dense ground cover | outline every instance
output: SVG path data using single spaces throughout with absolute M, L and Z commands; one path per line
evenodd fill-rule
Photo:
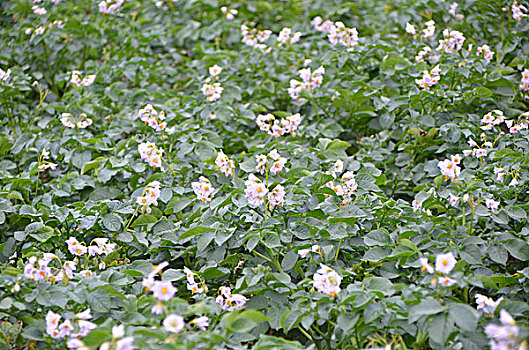
M 396 349 L 526 349 L 529 332 L 529 228 L 527 224 L 529 177 L 529 21 L 526 1 L 465 0 L 457 3 L 425 0 L 283 1 L 130 0 L 126 1 L 9 0 L 0 2 L 0 349 L 213 349 L 351 349 L 385 347 Z

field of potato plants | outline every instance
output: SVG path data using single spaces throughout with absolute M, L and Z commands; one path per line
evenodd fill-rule
M 4 0 L 0 2 L 0 349 L 160 350 L 181 349 L 383 349 L 528 350 L 529 339 L 529 0 L 240 0 Z

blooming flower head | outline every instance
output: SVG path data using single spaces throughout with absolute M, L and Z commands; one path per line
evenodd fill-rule
M 272 33 L 270 30 L 259 30 L 255 28 L 250 28 L 243 24 L 241 27 L 242 41 L 245 45 L 253 47 L 259 49 L 264 52 L 270 52 L 271 49 L 264 43 L 269 38 Z
M 295 43 L 299 41 L 301 36 L 301 32 L 297 32 L 293 33 L 291 28 L 283 28 L 279 34 L 277 38 L 278 46 L 285 45 L 290 45 Z
M 185 324 L 183 317 L 180 316 L 175 314 L 170 314 L 164 319 L 163 324 L 165 330 L 169 332 L 176 333 L 178 333 L 184 328 Z
M 103 0 L 105 1 L 101 1 L 98 5 L 99 10 L 103 15 L 108 14 L 116 14 L 116 13 L 122 5 L 124 1 L 125 0 Z
M 455 180 L 459 175 L 461 170 L 459 166 L 451 159 L 446 159 L 446 160 L 438 162 L 438 166 L 440 170 L 442 175 L 444 175 L 446 179 L 450 179 Z
M 439 279 L 439 283 L 441 286 L 448 287 L 454 285 L 456 282 L 456 280 L 446 277 L 440 277 Z
M 278 207 L 282 206 L 285 200 L 284 196 L 286 195 L 285 190 L 283 186 L 279 184 L 273 189 L 273 190 L 268 193 L 268 197 L 269 205 L 271 209 L 277 206 Z
M 209 68 L 209 74 L 213 77 L 218 76 L 222 71 L 222 67 L 218 66 L 216 64 Z
M 440 71 L 439 66 L 435 66 L 431 71 L 424 70 L 423 73 L 423 77 L 420 79 L 415 79 L 416 85 L 417 83 L 419 87 L 425 89 L 423 90 L 429 91 L 431 86 L 432 86 L 438 83 L 440 79 Z
M 142 210 L 146 210 L 149 214 L 151 211 L 150 205 L 158 206 L 157 200 L 160 195 L 160 183 L 157 181 L 153 181 L 147 185 L 142 194 L 142 195 L 137 198 L 138 205 L 142 206 Z
M 246 186 L 245 193 L 249 201 L 250 205 L 257 206 L 264 204 L 264 199 L 268 191 L 268 190 L 261 180 L 251 173 L 248 179 L 245 183 Z
M 344 46 L 346 46 L 348 51 L 352 51 L 357 44 L 358 46 L 358 32 L 356 28 L 348 28 L 341 22 L 335 22 L 330 28 L 328 32 L 328 38 L 331 44 L 335 45 L 339 43 Z
M 70 113 L 62 113 L 61 117 L 60 118 L 61 122 L 65 127 L 69 128 L 73 128 L 78 127 L 76 128 L 82 129 L 92 125 L 93 122 L 92 119 L 88 118 L 86 114 L 84 113 L 80 114 L 79 116 L 75 116 Z
M 449 274 L 455 266 L 457 262 L 452 253 L 448 253 L 446 254 L 442 254 L 437 256 L 436 259 L 435 269 L 438 273 L 439 272 L 446 274 Z
M 220 83 L 211 83 L 207 80 L 203 85 L 201 89 L 202 92 L 208 102 L 212 102 L 216 101 L 220 98 L 223 91 L 223 88 Z
M 164 150 L 158 147 L 152 142 L 141 143 L 138 147 L 138 150 L 140 154 L 141 159 L 142 159 L 155 169 L 158 168 L 163 171 L 162 160 L 162 155 Z
M 68 249 L 72 254 L 80 256 L 85 254 L 87 251 L 87 247 L 83 244 L 78 241 L 75 237 L 70 237 L 66 242 L 68 246 Z
M 173 286 L 171 282 L 167 281 L 155 281 L 152 290 L 154 297 L 160 301 L 165 301 L 169 300 L 173 298 L 176 292 L 176 288 Z
M 500 202 L 492 199 L 485 199 L 485 203 L 487 208 L 491 210 L 492 212 L 496 212 L 498 210 Z
M 212 198 L 212 195 L 215 189 L 214 188 L 211 184 L 211 182 L 206 178 L 202 176 L 201 175 L 198 182 L 194 182 L 192 183 L 192 187 L 194 191 L 197 196 L 197 198 L 203 202 L 211 202 Z
M 490 341 L 491 350 L 516 350 L 525 349 L 520 344 L 519 334 L 520 330 L 515 321 L 509 313 L 502 309 L 500 312 L 500 319 L 501 325 L 489 324 L 485 327 L 485 332 Z
M 216 166 L 217 164 L 217 169 L 224 173 L 226 177 L 227 176 L 234 176 L 234 168 L 235 170 L 234 162 L 227 157 L 222 150 L 220 150 L 217 155 L 217 157 L 215 161 Z
M 228 9 L 227 7 L 223 6 L 222 8 L 221 6 L 221 10 L 225 15 L 227 20 L 229 21 L 233 20 L 238 13 L 238 10 L 234 9 Z
M 520 84 L 520 89 L 523 91 L 529 91 L 529 69 L 525 69 L 522 73 L 522 76 Z
M 220 287 L 219 290 L 219 294 L 216 299 L 216 302 L 221 305 L 223 310 L 232 311 L 242 308 L 246 304 L 247 298 L 240 294 L 235 294 L 231 293 L 231 289 L 228 287 Z
M 314 287 L 319 291 L 323 293 L 328 295 L 333 298 L 341 292 L 340 284 L 342 279 L 343 278 L 332 269 L 324 264 L 320 264 L 320 269 L 314 274 L 313 279 Z
M 490 316 L 492 316 L 492 315 L 503 299 L 503 297 L 498 299 L 495 301 L 491 298 L 483 295 L 481 294 L 476 294 L 475 296 L 477 307 L 478 310 L 482 310 Z
M 435 273 L 434 272 L 434 268 L 428 263 L 428 259 L 426 258 L 420 258 L 421 265 L 421 269 L 422 271 L 426 271 L 431 274 Z
M 424 29 L 423 30 L 423 36 L 426 38 L 431 39 L 435 32 L 435 22 L 432 20 L 429 21 L 425 23 L 426 28 Z
M 483 56 L 487 62 L 490 62 L 492 59 L 495 52 L 494 52 L 490 49 L 489 45 L 483 45 L 477 48 L 477 55 L 483 55 Z
M 190 323 L 195 325 L 198 328 L 205 331 L 209 324 L 209 318 L 206 316 L 202 316 L 200 317 L 199 317 L 190 322 Z
M 416 27 L 408 22 L 406 24 L 406 32 L 411 35 L 415 35 L 416 33 Z
M 515 0 L 514 0 L 512 5 L 511 7 L 513 19 L 515 19 L 515 21 L 518 21 L 524 17 L 527 17 L 528 15 L 526 12 L 528 11 L 526 7 L 522 5 L 518 4 L 519 3 Z
M 145 123 L 143 124 L 148 125 L 157 131 L 157 132 L 166 131 L 166 133 L 170 134 L 174 132 L 174 128 L 167 128 L 167 122 L 165 122 L 165 113 L 162 111 L 158 112 L 151 104 L 147 104 L 145 107 L 139 110 L 140 119 Z
M 9 69 L 6 71 L 5 71 L 0 68 L 0 79 L 2 82 L 6 82 L 11 76 L 11 70 Z
M 298 101 L 305 101 L 305 99 L 301 98 L 300 95 L 303 91 L 307 90 L 311 91 L 322 84 L 325 71 L 324 67 L 321 66 L 312 73 L 310 68 L 304 68 L 298 71 L 298 74 L 303 81 L 300 81 L 293 79 L 290 82 L 290 87 L 288 88 L 288 92 L 291 97 L 292 98 Z

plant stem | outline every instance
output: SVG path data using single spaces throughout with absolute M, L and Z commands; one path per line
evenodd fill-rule
M 137 207 L 134 213 L 127 224 L 125 228 L 125 232 L 127 230 L 133 219 L 137 213 L 140 207 L 140 205 L 137 205 Z
M 177 175 L 176 174 L 171 167 L 163 157 L 161 157 L 162 161 L 166 164 L 171 172 L 176 178 Z

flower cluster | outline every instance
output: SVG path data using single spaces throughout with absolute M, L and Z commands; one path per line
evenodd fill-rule
M 257 163 L 256 169 L 259 173 L 263 174 L 269 170 L 273 173 L 277 175 L 284 167 L 287 161 L 287 159 L 281 156 L 276 150 L 272 150 L 268 155 L 256 155 Z M 269 168 L 267 167 L 268 157 L 270 157 L 273 161 Z
M 152 270 L 147 277 L 142 280 L 142 286 L 148 291 L 152 291 L 154 297 L 158 300 L 158 304 L 155 305 L 152 310 L 153 313 L 159 313 L 163 312 L 163 305 L 161 302 L 169 300 L 173 298 L 177 290 L 170 281 L 158 281 L 153 278 L 164 269 L 167 265 L 168 267 L 168 262 L 163 262 L 158 265 L 155 265 Z
M 65 319 L 62 323 L 58 324 L 62 316 L 49 310 L 46 316 L 46 333 L 55 339 L 61 339 L 67 336 L 79 339 L 88 335 L 91 331 L 97 327 L 97 325 L 89 321 L 92 317 L 89 309 L 75 315 L 75 317 L 78 321 L 74 324 L 70 319 Z
M 85 76 L 84 78 L 81 78 L 81 74 L 83 74 L 79 71 L 76 70 L 72 71 L 72 75 L 70 81 L 74 86 L 88 86 L 92 85 L 95 80 L 96 76 L 95 74 Z
M 39 171 L 43 171 L 49 168 L 53 170 L 55 170 L 58 164 L 47 161 L 49 157 L 50 152 L 45 149 L 43 149 L 42 153 L 39 155 L 38 160 L 39 165 L 38 166 Z
M 297 32 L 293 33 L 291 28 L 283 28 L 280 32 L 277 38 L 278 46 L 285 45 L 290 45 L 295 43 L 299 41 L 301 36 L 301 32 Z
M 164 150 L 158 147 L 152 142 L 145 142 L 147 143 L 142 143 L 138 146 L 138 150 L 140 154 L 141 159 L 142 159 L 155 169 L 158 168 L 163 171 L 162 162 L 162 155 Z
M 238 13 L 238 10 L 234 9 L 228 9 L 228 8 L 224 6 L 220 8 L 223 14 L 225 14 L 226 19 L 230 21 L 233 20 Z
M 165 330 L 172 333 L 178 333 L 183 330 L 184 326 L 185 326 L 185 322 L 182 316 L 174 314 L 170 314 L 164 319 L 163 324 Z
M 477 307 L 478 310 L 482 310 L 490 316 L 492 316 L 492 315 L 503 299 L 503 297 L 500 298 L 495 301 L 489 297 L 480 294 L 476 294 L 475 296 Z
M 489 344 L 492 350 L 520 350 L 527 347 L 520 345 L 519 332 L 520 334 L 519 328 L 516 324 L 516 322 L 508 312 L 502 309 L 500 312 L 500 319 L 501 325 L 492 324 L 488 324 L 485 329 L 485 333 L 490 340 Z
M 477 55 L 483 55 L 483 56 L 487 62 L 490 62 L 492 59 L 495 52 L 494 52 L 490 49 L 489 45 L 483 45 L 477 48 Z
M 472 138 L 469 138 L 468 143 L 470 147 L 474 148 L 470 150 L 464 150 L 462 151 L 465 156 L 473 156 L 477 158 L 481 158 L 486 156 L 488 153 L 488 149 L 492 148 L 493 146 L 492 142 L 488 141 L 484 142 L 481 146 L 476 143 Z M 484 134 L 483 133 L 482 138 L 482 139 L 486 139 Z
M 455 180 L 459 175 L 462 169 L 458 166 L 461 162 L 461 157 L 458 155 L 452 155 L 450 159 L 446 159 L 438 162 L 438 166 L 440 170 L 442 175 L 447 179 Z
M 216 302 L 221 306 L 223 310 L 233 311 L 241 308 L 246 304 L 247 298 L 240 294 L 232 294 L 231 288 L 223 286 L 219 288 L 219 294 L 216 299 Z
M 108 350 L 112 349 L 121 350 L 133 350 L 137 348 L 133 344 L 135 339 L 131 336 L 124 337 L 125 335 L 125 329 L 123 325 L 119 325 L 112 328 L 112 343 L 106 342 L 100 346 L 99 350 Z M 71 349 L 86 349 L 81 346 L 85 346 L 82 343 L 77 345 L 79 347 L 74 347 L 75 344 L 71 343 L 72 347 L 69 341 L 68 346 Z
M 436 256 L 435 268 L 429 264 L 427 258 L 420 258 L 421 268 L 422 271 L 426 271 L 432 275 L 435 271 L 444 275 L 448 275 L 452 271 L 455 266 L 457 262 L 452 253 L 448 253 Z M 456 280 L 450 278 L 445 276 L 439 277 L 439 282 L 441 286 L 451 286 L 455 284 Z M 436 280 L 432 280 L 432 285 L 436 285 Z
M 51 263 L 53 259 L 60 261 L 58 257 L 51 253 L 44 253 L 42 258 L 39 259 L 34 256 L 30 257 L 24 268 L 24 276 L 32 281 L 50 281 L 48 282 L 62 281 L 65 276 L 70 279 L 74 278 L 73 273 L 76 269 L 77 261 L 67 261 L 62 264 L 62 268 L 52 267 Z
M 520 89 L 523 91 L 529 91 L 529 69 L 524 69 L 523 73 L 522 71 L 522 76 L 520 84 Z
M 284 187 L 280 184 L 278 184 L 274 189 L 269 192 L 268 193 L 269 208 L 272 209 L 275 207 L 281 207 L 286 199 L 284 198 L 286 194 Z
M 358 185 L 355 179 L 354 172 L 350 171 L 346 171 L 342 176 L 339 184 L 336 184 L 334 180 L 328 182 L 324 186 L 329 188 L 333 190 L 339 196 L 343 196 L 343 204 L 345 205 L 349 203 L 352 199 L 352 197 L 356 192 Z M 325 172 L 326 174 L 331 175 L 336 179 L 337 179 L 339 173 L 343 172 L 343 161 L 337 160 L 330 171 Z
M 164 111 L 157 112 L 151 104 L 147 104 L 145 107 L 139 110 L 140 119 L 144 122 L 145 125 L 148 125 L 154 129 L 158 132 L 165 130 L 168 134 L 172 134 L 176 128 L 167 128 L 167 122 L 165 122 L 165 115 Z
M 300 95 L 305 89 L 311 91 L 316 87 L 318 87 L 322 84 L 325 71 L 324 67 L 321 66 L 312 73 L 310 68 L 304 68 L 298 71 L 298 74 L 303 81 L 299 81 L 294 79 L 290 80 L 290 87 L 288 88 L 288 92 L 292 98 L 298 101 L 305 101 L 305 99 L 301 98 Z
M 438 65 L 431 70 L 430 71 L 426 70 L 423 71 L 423 77 L 420 79 L 415 79 L 416 85 L 417 83 L 419 87 L 425 89 L 423 90 L 429 91 L 431 86 L 432 86 L 438 83 L 440 79 L 440 69 Z
M 328 38 L 332 45 L 336 45 L 339 43 L 344 46 L 346 46 L 348 51 L 352 51 L 357 44 L 358 46 L 358 33 L 356 28 L 348 28 L 341 22 L 335 22 L 331 27 L 328 33 Z
M 424 29 L 423 30 L 423 36 L 426 38 L 431 39 L 435 32 L 435 22 L 432 20 L 429 21 L 425 23 L 426 28 Z
M 70 113 L 62 113 L 60 119 L 63 125 L 68 128 L 73 128 L 78 127 L 76 128 L 82 129 L 92 125 L 93 122 L 92 119 L 88 118 L 86 114 L 82 113 L 78 116 L 74 116 Z
M 319 291 L 333 298 L 341 292 L 340 284 L 343 278 L 335 271 L 331 268 L 323 264 L 320 264 L 320 269 L 314 274 L 313 279 L 314 287 Z
M 147 213 L 151 213 L 150 205 L 158 206 L 157 200 L 160 195 L 160 183 L 157 181 L 153 181 L 146 186 L 141 196 L 137 197 L 137 204 L 141 206 L 143 211 L 144 209 Z
M 449 10 L 449 14 L 450 14 L 460 20 L 461 20 L 465 17 L 464 16 L 463 14 L 457 14 L 456 11 L 459 5 L 455 2 L 451 4 Z
M 215 64 L 209 68 L 209 74 L 213 77 L 215 77 L 219 75 L 222 71 L 222 67 L 219 66 Z
M 234 176 L 234 168 L 235 170 L 234 162 L 227 157 L 222 150 L 220 150 L 217 155 L 217 157 L 215 161 L 216 166 L 217 164 L 217 169 L 224 173 L 226 177 L 227 176 Z
M 486 207 L 492 211 L 492 212 L 496 212 L 498 210 L 500 203 L 499 201 L 496 201 L 492 199 L 485 199 L 485 203 Z
M 184 266 L 184 273 L 186 274 L 187 284 L 187 289 L 191 291 L 193 295 L 194 294 L 201 294 L 207 291 L 207 287 L 205 283 L 201 281 L 197 284 L 194 277 L 195 273 L 191 271 L 191 270 Z
M 105 1 L 101 1 L 98 5 L 99 11 L 103 14 L 115 14 L 120 8 L 124 2 L 124 0 L 103 0 Z
M 334 25 L 332 21 L 328 20 L 324 21 L 323 20 L 320 16 L 316 16 L 311 22 L 311 23 L 316 31 L 325 32 L 329 32 L 332 26 Z
M 272 33 L 270 30 L 258 30 L 255 28 L 250 29 L 250 28 L 243 24 L 241 27 L 241 33 L 243 37 L 242 42 L 248 46 L 250 46 L 259 49 L 264 52 L 270 52 L 271 48 L 267 48 L 269 47 L 263 43 L 269 38 Z
M 245 187 L 246 185 L 245 193 L 247 197 L 250 204 L 254 206 L 258 206 L 263 204 L 268 190 L 264 183 L 254 175 L 250 173 L 248 180 L 245 181 Z
M 44 8 L 37 6 L 39 5 L 35 5 L 31 7 L 35 15 L 40 16 L 45 15 L 47 12 L 48 11 Z
M 518 21 L 524 17 L 527 17 L 528 15 L 526 12 L 528 11 L 526 7 L 522 5 L 519 5 L 517 1 L 515 0 L 514 1 L 511 7 L 513 19 L 514 19 L 517 21 Z
M 43 34 L 46 28 L 49 29 L 53 29 L 51 28 L 56 27 L 60 29 L 64 28 L 65 24 L 62 20 L 54 20 L 54 21 L 38 27 L 34 29 L 32 28 L 26 28 L 25 30 L 25 34 L 27 35 L 31 35 L 34 31 L 35 35 L 39 35 Z
M 454 49 L 457 51 L 460 51 L 465 40 L 466 39 L 462 33 L 458 31 L 452 30 L 454 31 L 450 31 L 446 28 L 443 32 L 444 39 L 439 40 L 439 45 L 437 48 L 438 51 L 441 50 L 448 53 L 453 53 Z
M 294 135 L 298 128 L 301 122 L 301 117 L 299 113 L 292 115 L 288 116 L 279 120 L 275 116 L 271 114 L 261 115 L 258 116 L 256 122 L 261 131 L 265 131 L 272 137 L 278 137 L 284 134 L 290 133 Z
M 198 182 L 194 182 L 192 183 L 192 187 L 198 199 L 202 201 L 203 202 L 211 202 L 212 198 L 212 195 L 215 189 L 214 188 L 209 180 L 203 176 L 200 176 L 200 177 Z
M 211 79 L 209 78 L 208 78 L 201 88 L 202 93 L 206 97 L 206 101 L 211 102 L 218 101 L 216 100 L 220 99 L 222 93 L 224 89 L 221 85 L 220 83 L 211 83 Z
M 406 27 L 405 29 L 407 33 L 411 35 L 415 35 L 416 33 L 416 26 L 408 22 L 406 23 Z
M 11 76 L 11 70 L 9 69 L 6 70 L 8 71 L 5 71 L 0 68 L 0 80 L 4 82 L 6 82 Z
M 298 256 L 299 254 L 301 258 L 305 258 L 310 252 L 315 253 L 319 252 L 320 248 L 320 246 L 318 245 L 312 245 L 312 247 L 310 248 L 302 249 L 298 251 Z

